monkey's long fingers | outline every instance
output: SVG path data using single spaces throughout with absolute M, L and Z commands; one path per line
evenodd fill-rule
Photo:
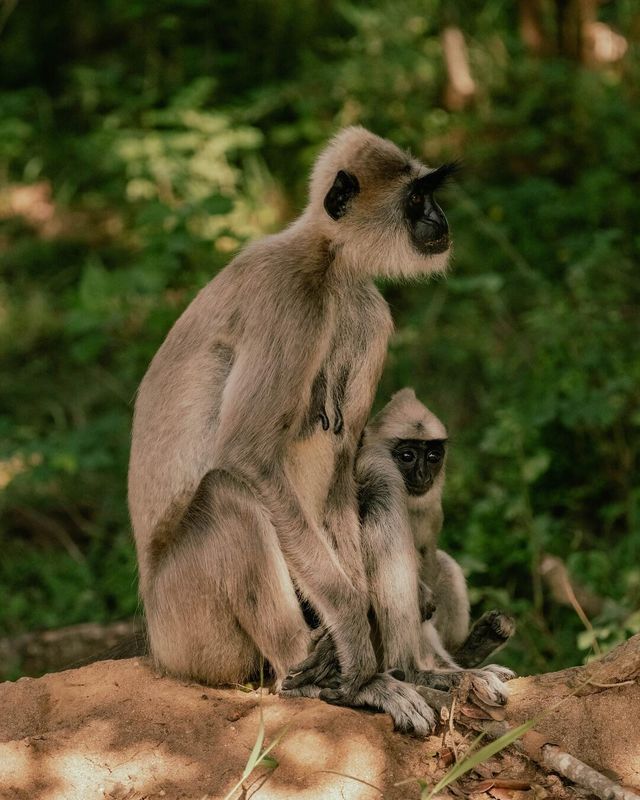
M 320 689 L 339 689 L 342 683 L 342 679 L 339 673 L 335 672 L 317 681 L 316 684 Z
M 282 688 L 286 690 L 294 689 L 307 684 L 314 684 L 328 676 L 331 672 L 335 671 L 338 663 L 337 655 L 331 635 L 327 633 L 320 638 L 311 654 L 302 662 L 291 670 L 290 674 L 285 678 Z
M 433 593 L 424 581 L 419 581 L 419 604 L 421 620 L 423 622 L 431 619 L 436 610 Z
M 342 690 L 333 690 L 325 689 L 320 692 L 320 698 L 332 704 L 356 707 L 372 707 L 391 714 L 396 730 L 405 733 L 411 733 L 421 737 L 426 737 L 434 730 L 436 723 L 436 716 L 434 712 L 412 685 L 395 680 L 389 673 L 379 674 L 354 693 L 348 693 Z
M 516 677 L 516 673 L 512 670 L 508 668 L 498 664 L 490 664 L 482 668 L 482 672 L 487 671 L 491 672 L 499 678 L 502 682 L 506 682 L 511 680 Z
M 307 685 L 296 689 L 286 690 L 281 690 L 279 693 L 280 696 L 286 698 L 297 698 L 301 697 L 318 698 L 321 691 L 320 687 L 313 685 Z

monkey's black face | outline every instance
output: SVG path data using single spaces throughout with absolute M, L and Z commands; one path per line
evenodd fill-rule
M 414 180 L 409 184 L 404 205 L 405 216 L 413 245 L 421 254 L 432 255 L 444 252 L 450 247 L 449 227 L 446 217 L 434 198 L 435 191 L 443 186 L 447 180 L 457 169 L 457 164 L 446 164 L 420 178 Z
M 446 440 L 431 440 L 403 439 L 394 441 L 391 450 L 391 455 L 403 478 L 408 493 L 415 496 L 419 496 L 427 493 L 441 470 L 445 454 Z

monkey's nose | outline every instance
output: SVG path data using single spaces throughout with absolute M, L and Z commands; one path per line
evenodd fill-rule
M 419 252 L 429 256 L 445 252 L 450 247 L 449 227 L 445 215 L 432 196 L 428 196 L 423 199 L 423 207 L 419 211 L 417 216 L 410 217 L 411 235 L 412 242 Z
M 422 216 L 414 223 L 414 240 L 421 251 L 431 254 L 441 253 L 447 250 L 449 246 L 449 226 L 444 214 L 433 198 L 427 198 L 425 204 Z
M 423 220 L 427 229 L 431 227 L 432 235 L 431 241 L 435 242 L 448 237 L 449 232 L 449 228 L 447 220 L 442 210 L 433 199 L 425 204 L 425 212 Z

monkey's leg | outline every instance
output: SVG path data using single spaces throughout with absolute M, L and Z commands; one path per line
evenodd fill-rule
M 226 471 L 214 470 L 205 475 L 183 520 L 180 539 L 159 569 L 152 592 L 146 602 L 151 649 L 157 663 L 170 672 L 214 684 L 245 682 L 258 676 L 261 656 L 270 664 L 275 673 L 277 683 L 282 681 L 289 669 L 306 655 L 310 638 L 275 530 L 266 512 L 247 485 Z
M 469 628 L 470 612 L 468 595 L 465 578 L 460 566 L 452 557 L 442 550 L 437 550 L 435 556 L 435 581 L 432 587 L 435 610 L 431 620 L 439 635 L 442 645 L 448 652 L 452 652 L 460 646 L 467 636 Z
M 515 630 L 515 623 L 512 617 L 497 610 L 488 611 L 476 621 L 467 637 L 458 650 L 454 651 L 454 657 L 457 663 L 466 668 L 477 667 L 504 645 L 513 634 Z
M 299 501 L 291 483 L 284 475 L 280 481 L 274 479 L 269 497 L 269 507 L 290 574 L 303 596 L 308 599 L 331 634 L 338 655 L 342 688 L 347 694 L 360 688 L 377 671 L 367 616 L 369 602 L 363 574 L 360 582 L 351 578 L 341 563 L 334 548 L 329 544 L 325 532 L 316 524 Z
M 336 652 L 330 634 L 325 633 L 319 640 L 315 648 L 323 651 L 320 661 L 314 663 L 313 654 L 298 668 L 304 672 L 307 664 L 311 665 L 303 683 L 299 689 L 286 689 L 296 678 L 288 677 L 284 684 L 283 696 L 299 696 L 318 697 L 332 704 L 353 707 L 367 707 L 389 713 L 394 722 L 394 730 L 405 733 L 413 733 L 419 736 L 428 736 L 436 727 L 436 713 L 413 686 L 398 679 L 388 672 L 377 674 L 354 693 L 346 694 L 339 686 L 340 682 L 330 670 L 337 666 Z M 314 679 L 313 685 L 307 682 L 310 676 Z

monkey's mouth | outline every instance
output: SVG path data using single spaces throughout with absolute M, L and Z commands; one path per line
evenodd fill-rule
M 420 252 L 425 255 L 436 255 L 447 251 L 451 245 L 451 237 L 447 234 L 446 234 L 437 239 L 429 241 L 418 241 L 414 242 L 415 245 Z
M 423 496 L 429 491 L 434 481 L 430 479 L 420 484 L 407 483 L 407 487 L 408 493 L 412 496 Z
M 451 237 L 448 232 L 443 234 L 436 239 L 433 239 L 428 236 L 416 236 L 415 231 L 411 237 L 414 248 L 423 256 L 436 256 L 440 253 L 446 252 L 451 246 Z

